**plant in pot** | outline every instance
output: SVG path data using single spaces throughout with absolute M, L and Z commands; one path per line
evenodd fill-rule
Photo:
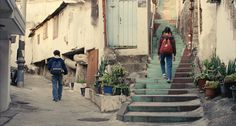
M 197 87 L 201 90 L 204 90 L 204 87 L 206 82 L 208 78 L 208 74 L 204 73 L 200 73 L 200 74 L 194 76 L 194 82 Z
M 112 76 L 108 73 L 104 73 L 102 77 L 101 78 L 102 85 L 103 91 L 104 94 L 107 95 L 112 95 L 113 94 L 112 89 L 113 89 L 112 80 Z
M 113 85 L 113 94 L 115 95 L 119 95 L 123 94 L 128 96 L 129 94 L 129 87 L 125 82 L 125 76 L 127 72 L 126 73 L 125 68 L 120 65 L 114 65 L 111 70 L 112 72 L 112 77 L 113 81 L 112 79 Z
M 226 71 L 226 75 L 223 82 L 221 84 L 221 92 L 223 97 L 227 97 L 230 98 L 232 97 L 232 93 L 230 89 L 230 87 L 236 83 L 236 76 L 235 71 L 236 67 L 235 60 L 230 60 L 228 63 Z
M 232 93 L 230 89 L 231 86 L 236 85 L 236 73 L 230 75 L 228 75 L 224 78 L 224 82 L 223 86 L 225 95 L 226 97 L 231 98 L 232 97 Z
M 204 86 L 205 90 L 205 96 L 208 98 L 214 98 L 216 95 L 216 90 L 219 86 L 219 82 L 217 81 L 206 81 L 205 88 Z
M 98 94 L 102 94 L 102 79 L 104 79 L 103 76 L 104 73 L 105 75 L 105 72 L 107 64 L 107 60 L 103 57 L 100 64 L 98 71 L 96 75 L 96 80 L 93 86 L 93 88 L 96 92 Z M 105 83 L 108 83 L 106 81 L 105 79 Z

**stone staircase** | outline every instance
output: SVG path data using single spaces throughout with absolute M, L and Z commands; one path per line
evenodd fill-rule
M 154 54 L 153 59 L 149 65 L 148 63 L 147 74 L 147 78 L 141 79 L 136 79 L 135 88 L 136 89 L 132 89 L 133 94 L 131 97 L 131 102 L 127 102 L 123 104 L 121 108 L 117 114 L 117 119 L 122 121 L 133 122 L 145 122 L 168 123 L 174 123 L 193 122 L 198 120 L 203 117 L 203 109 L 198 95 L 198 91 L 193 83 L 192 72 L 192 61 L 188 54 L 188 50 L 186 49 L 183 50 L 184 46 L 177 32 L 172 32 L 175 34 L 177 50 L 176 62 L 173 63 L 173 73 L 174 77 L 171 84 L 168 84 L 165 79 L 162 78 L 160 64 L 159 64 L 155 54 L 156 52 L 152 53 Z M 158 32 L 159 34 L 162 28 L 163 29 L 165 25 L 159 27 Z

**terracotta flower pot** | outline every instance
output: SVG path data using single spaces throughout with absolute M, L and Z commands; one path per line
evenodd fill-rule
M 199 79 L 198 82 L 198 87 L 200 90 L 204 90 L 205 85 L 206 81 L 206 79 Z
M 216 95 L 216 89 L 214 88 L 205 88 L 205 96 L 209 98 L 214 98 Z

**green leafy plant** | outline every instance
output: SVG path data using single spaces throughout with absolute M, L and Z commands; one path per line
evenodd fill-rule
M 231 83 L 236 82 L 236 73 L 228 75 L 224 78 L 224 82 L 227 83 Z
M 206 81 L 205 88 L 210 88 L 217 89 L 215 88 L 219 87 L 219 81 Z

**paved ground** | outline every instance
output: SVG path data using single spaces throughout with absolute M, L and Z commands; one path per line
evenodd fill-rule
M 129 123 L 123 122 L 116 120 L 116 112 L 108 113 L 101 113 L 96 105 L 91 102 L 80 95 L 78 91 L 75 90 L 73 91 L 68 88 L 64 88 L 63 93 L 63 97 L 62 101 L 56 103 L 52 101 L 51 94 L 51 82 L 39 76 L 35 76 L 25 75 L 25 88 L 21 88 L 11 87 L 11 92 L 12 102 L 8 111 L 0 113 L 0 126 L 92 126 L 96 125 L 105 126 L 162 126 L 200 126 L 205 120 L 200 120 L 191 124 L 166 124 L 144 123 Z
M 51 94 L 51 82 L 39 76 L 33 76 L 25 75 L 25 88 L 21 88 L 11 87 L 11 92 L 12 102 L 10 106 L 9 110 L 3 113 L 0 113 L 0 126 L 95 126 L 93 125 L 107 126 L 157 126 L 162 124 L 138 123 L 126 123 L 116 120 L 116 112 L 110 113 L 101 113 L 96 105 L 91 102 L 80 95 L 78 91 L 73 91 L 67 88 L 64 88 L 62 101 L 56 103 L 52 101 Z

